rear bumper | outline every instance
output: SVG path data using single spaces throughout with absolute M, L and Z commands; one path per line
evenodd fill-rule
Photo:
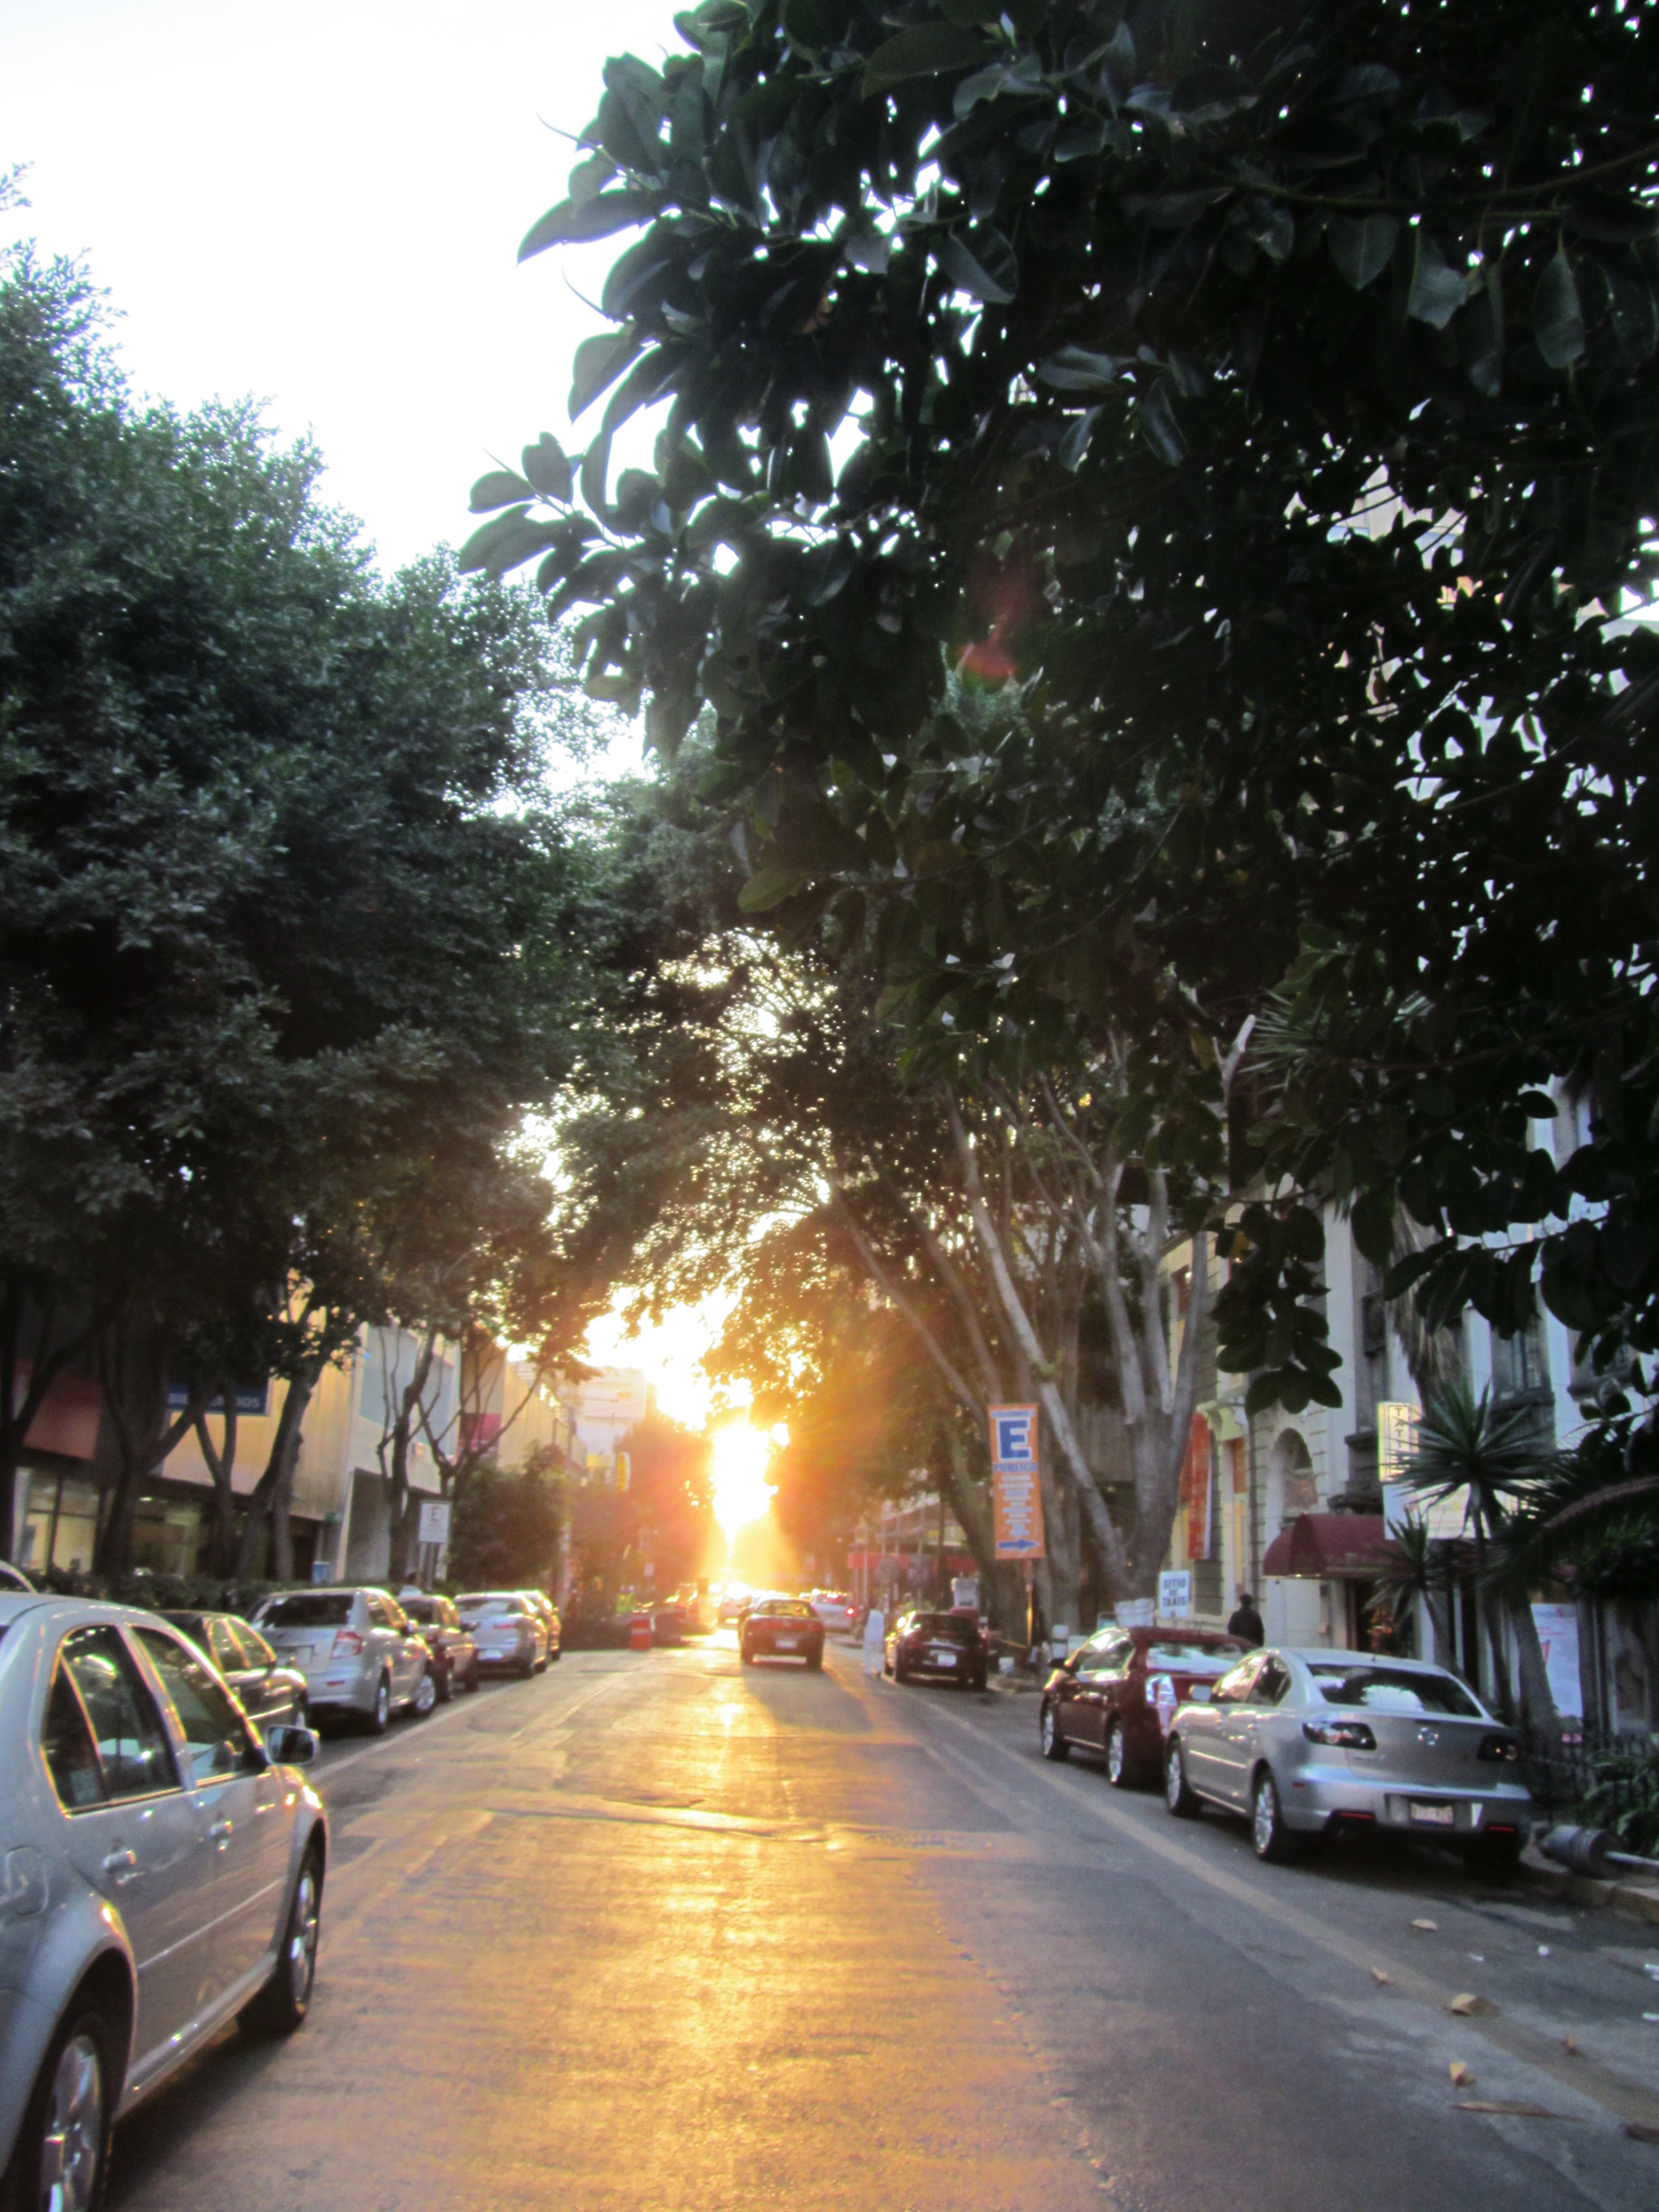
M 320 1665 L 303 1669 L 307 1705 L 313 1712 L 322 1713 L 331 1711 L 368 1712 L 374 1709 L 378 1675 L 374 1668 L 349 1663 L 343 1666 Z
M 1523 1842 L 1531 1835 L 1533 1802 L 1524 1786 L 1509 1784 L 1482 1790 L 1456 1790 L 1426 1784 L 1415 1788 L 1398 1780 L 1361 1780 L 1348 1771 L 1310 1766 L 1287 1778 L 1280 1794 L 1288 1826 L 1303 1832 L 1321 1832 L 1335 1825 L 1355 1824 L 1432 1842 L 1466 1843 L 1486 1834 L 1509 1830 Z M 1451 1812 L 1451 1820 L 1422 1818 L 1420 1808 Z

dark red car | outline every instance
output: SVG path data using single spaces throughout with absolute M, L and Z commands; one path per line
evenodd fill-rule
M 1039 1717 L 1043 1756 L 1058 1761 L 1077 1747 L 1103 1756 L 1109 1777 L 1115 1787 L 1127 1788 L 1162 1776 L 1163 1733 L 1158 1709 L 1158 1685 L 1167 1681 L 1164 1700 L 1170 1713 L 1184 1699 L 1206 1700 L 1211 1685 L 1235 1666 L 1249 1648 L 1237 1637 L 1197 1626 L 1111 1627 L 1099 1630 L 1054 1669 L 1044 1688 Z
M 799 1657 L 811 1670 L 822 1668 L 824 1644 L 823 1626 L 805 1600 L 785 1596 L 762 1596 L 752 1601 L 739 1632 L 739 1650 L 743 1664 L 753 1664 L 759 1657 Z
M 898 1684 L 922 1676 L 949 1680 L 981 1691 L 986 1688 L 988 1645 L 973 1617 L 965 1614 L 933 1611 L 913 1611 L 900 1615 L 886 1635 L 885 1665 Z

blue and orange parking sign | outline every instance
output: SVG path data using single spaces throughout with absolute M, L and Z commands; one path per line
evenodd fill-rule
M 994 1504 L 994 1547 L 997 1558 L 1032 1559 L 1046 1556 L 1039 1471 L 1039 1407 L 1030 1405 L 993 1405 L 988 1408 Z

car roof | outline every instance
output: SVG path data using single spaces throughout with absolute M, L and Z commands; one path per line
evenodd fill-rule
M 1377 1652 L 1317 1647 L 1272 1647 L 1279 1656 L 1291 1657 L 1307 1664 L 1339 1662 L 1346 1664 L 1378 1666 L 1433 1674 L 1444 1674 L 1451 1671 L 1440 1662 Z

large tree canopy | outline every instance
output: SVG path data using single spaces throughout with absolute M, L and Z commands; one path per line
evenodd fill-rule
M 1106 1034 L 1133 1039 L 1146 1100 L 1124 1110 L 1185 1157 L 1225 1142 L 1232 1185 L 1280 1194 L 1236 1222 L 1224 1357 L 1294 1403 L 1334 1390 L 1290 1320 L 1318 1281 L 1297 1197 L 1314 1184 L 1352 1199 L 1364 1248 L 1388 1258 L 1400 1205 L 1428 1232 L 1397 1272 L 1440 1317 L 1468 1301 L 1510 1329 L 1534 1294 L 1602 1346 L 1659 1344 L 1651 762 L 1659 643 L 1650 624 L 1659 328 L 1659 29 L 1629 0 L 1290 6 L 1164 0 L 708 0 L 676 20 L 686 48 L 662 65 L 614 60 L 567 194 L 528 234 L 524 252 L 632 231 L 600 297 L 613 328 L 577 352 L 572 416 L 610 396 L 578 470 L 548 436 L 477 488 L 470 563 L 497 573 L 532 558 L 557 607 L 588 607 L 578 632 L 593 694 L 645 708 L 653 741 L 670 750 L 705 706 L 718 723 L 714 792 L 746 815 L 750 910 L 805 928 L 830 903 L 878 899 L 896 1011 L 934 1063 L 959 1047 L 1089 1064 Z M 1528 1135 L 1563 1076 L 1590 1101 L 1588 1133 L 1560 1164 Z M 647 409 L 663 416 L 653 468 L 610 468 L 616 434 Z M 964 679 L 1018 696 L 987 741 L 951 693 Z M 1230 1106 L 1212 1071 L 1250 1017 L 1260 1027 Z

